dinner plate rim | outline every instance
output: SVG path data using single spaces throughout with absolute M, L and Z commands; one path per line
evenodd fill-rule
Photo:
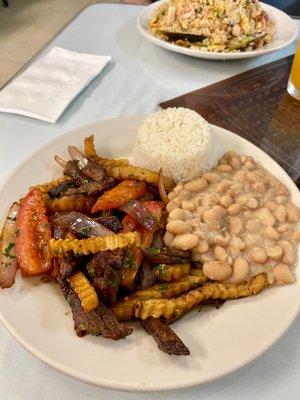
M 146 17 L 147 13 L 154 10 L 167 0 L 160 0 L 147 6 L 138 14 L 136 26 L 139 32 L 145 39 L 160 47 L 173 52 L 183 54 L 195 58 L 211 60 L 227 61 L 232 60 L 252 58 L 269 54 L 279 51 L 291 44 L 296 39 L 298 30 L 295 21 L 287 14 L 283 11 L 271 5 L 261 2 L 260 3 L 267 12 L 272 10 L 277 16 L 276 21 L 279 15 L 283 15 L 291 21 L 289 21 L 293 26 L 293 34 L 290 39 L 276 46 L 272 46 L 272 43 L 259 49 L 243 52 L 232 53 L 218 52 L 207 52 L 187 48 L 171 43 L 164 41 L 143 28 L 143 21 Z
M 81 372 L 76 369 L 67 367 L 61 362 L 56 361 L 27 342 L 22 336 L 3 315 L 2 311 L 0 306 L 0 320 L 7 330 L 28 352 L 44 362 L 51 367 L 60 372 L 66 375 L 84 382 L 100 387 L 119 391 L 140 392 L 147 392 L 160 391 L 158 392 L 172 391 L 200 386 L 209 382 L 213 382 L 245 367 L 261 356 L 277 342 L 291 326 L 299 314 L 300 310 L 300 296 L 298 301 L 294 303 L 294 307 L 292 308 L 288 322 L 278 328 L 272 339 L 265 342 L 264 346 L 260 346 L 260 350 L 243 359 L 243 360 L 234 364 L 230 367 L 212 377 L 200 381 L 195 379 L 178 384 L 173 382 L 163 386 L 160 384 L 149 387 L 143 387 L 139 382 L 131 383 L 120 383 L 116 381 L 106 381 L 100 378 L 96 378 L 86 373 Z M 131 119 L 141 121 L 146 115 L 134 115 L 110 118 L 95 122 L 72 129 L 64 133 L 60 136 L 52 139 L 37 149 L 32 152 L 16 167 L 12 171 L 0 186 L 0 193 L 4 190 L 6 185 L 13 176 L 27 163 L 41 151 L 46 149 L 50 145 L 57 142 L 62 138 L 74 135 L 76 132 L 84 130 L 88 132 L 100 124 L 117 121 L 121 124 L 125 120 Z M 213 128 L 215 127 L 225 133 L 233 135 L 243 142 L 249 143 L 256 148 L 280 168 L 291 185 L 298 191 L 298 188 L 289 176 L 277 162 L 260 148 L 246 139 L 229 130 L 216 125 L 210 124 Z M 300 261 L 299 259 L 295 268 L 300 268 Z M 0 224 L 4 216 L 0 216 Z

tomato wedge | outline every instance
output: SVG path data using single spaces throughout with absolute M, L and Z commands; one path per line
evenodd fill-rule
M 51 254 L 49 250 L 48 243 L 51 238 L 51 228 L 47 218 L 42 193 L 37 189 L 32 189 L 21 202 L 21 204 L 17 218 L 17 230 L 18 234 L 16 240 L 16 255 L 23 275 L 37 275 L 49 271 L 51 267 Z

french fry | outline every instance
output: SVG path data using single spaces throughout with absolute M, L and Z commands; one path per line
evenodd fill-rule
M 160 281 L 165 282 L 177 281 L 183 277 L 187 276 L 189 274 L 191 266 L 189 263 L 185 263 L 181 264 L 174 264 L 172 265 L 160 264 L 156 267 L 155 274 Z
M 184 313 L 204 301 L 210 299 L 221 299 L 225 300 L 230 299 L 234 299 L 254 295 L 259 293 L 268 286 L 267 278 L 265 273 L 256 276 L 248 283 L 239 284 L 223 283 L 208 283 L 181 296 L 169 299 L 149 299 L 147 300 L 139 299 L 135 306 L 135 318 L 146 319 L 150 317 L 157 318 L 164 317 L 168 319 L 171 318 L 177 318 Z
M 148 300 L 146 299 L 160 299 L 171 298 L 177 296 L 203 284 L 208 280 L 203 274 L 201 270 L 194 269 L 196 270 L 191 270 L 191 274 L 177 282 L 166 283 L 162 284 L 157 284 L 153 286 L 148 289 L 138 291 L 134 293 L 130 296 L 126 297 L 118 303 L 112 307 L 114 313 L 118 319 L 123 320 L 129 320 L 134 318 L 135 312 L 135 308 L 140 299 Z
M 44 194 L 44 198 L 45 204 L 47 211 L 51 213 L 69 211 L 75 211 L 90 212 L 94 203 L 95 203 L 96 197 L 92 196 L 87 197 L 83 195 L 78 195 L 64 196 L 60 198 L 55 199 L 51 199 L 48 195 Z
M 88 159 L 92 159 L 96 157 L 97 155 L 94 144 L 94 135 L 90 135 L 92 136 L 85 137 L 84 141 L 85 155 Z
M 153 185 L 158 186 L 158 172 L 152 171 L 148 169 L 133 166 L 129 165 L 130 166 L 119 166 L 107 167 L 107 171 L 109 175 L 118 180 L 134 179 L 142 182 L 146 182 Z M 171 191 L 175 186 L 173 181 L 169 178 L 164 177 L 164 184 L 167 192 Z
M 56 240 L 52 238 L 49 243 L 50 244 L 50 248 L 54 256 L 58 257 L 62 257 L 66 256 L 70 252 L 76 255 L 82 255 L 95 254 L 99 252 L 110 250 L 114 250 L 125 247 L 134 245 L 138 247 L 140 246 L 140 234 L 137 232 L 131 232 L 127 233 L 123 233 L 111 235 L 101 237 L 82 239 L 60 239 Z
M 116 186 L 102 194 L 98 199 L 92 208 L 92 213 L 100 211 L 108 210 L 118 208 L 132 200 L 140 198 L 146 191 L 147 187 L 145 182 L 139 182 L 135 180 L 126 180 L 121 182 Z
M 84 139 L 85 155 L 88 159 L 90 159 L 99 164 L 105 167 L 125 166 L 130 165 L 128 160 L 125 158 L 115 159 L 111 159 L 103 158 L 97 155 L 95 148 L 94 141 L 94 135 L 87 137 Z
M 75 292 L 78 296 L 81 301 L 81 304 L 84 310 L 88 312 L 91 311 L 99 306 L 99 302 L 97 294 L 94 288 L 89 281 L 82 272 L 77 272 L 68 279 L 71 287 Z

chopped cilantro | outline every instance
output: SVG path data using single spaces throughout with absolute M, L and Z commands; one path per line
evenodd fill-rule
M 159 248 L 155 247 L 152 247 L 150 248 L 146 251 L 150 254 L 148 255 L 154 256 L 160 254 L 161 250 Z
M 116 287 L 118 286 L 120 282 L 119 279 L 114 279 L 110 278 L 109 280 L 108 278 L 108 284 L 111 286 Z
M 95 275 L 95 269 L 92 267 L 88 265 L 87 267 L 87 271 L 90 277 L 93 278 Z
M 123 264 L 122 265 L 123 269 L 132 269 L 136 268 L 136 264 L 135 261 L 134 256 L 131 250 L 127 248 L 124 252 Z
M 8 258 L 15 259 L 16 257 L 10 253 L 12 249 L 15 245 L 16 244 L 11 242 L 6 248 L 3 254 L 5 256 Z
M 164 264 L 160 264 L 156 266 L 155 267 L 155 268 L 158 272 L 160 276 L 165 276 L 167 272 L 166 269 L 166 265 Z
M 159 290 L 163 290 L 161 291 L 168 289 L 169 289 L 169 284 L 162 284 L 159 286 Z
M 89 227 L 84 227 L 80 229 L 79 232 L 82 236 L 87 237 L 89 235 L 90 229 Z

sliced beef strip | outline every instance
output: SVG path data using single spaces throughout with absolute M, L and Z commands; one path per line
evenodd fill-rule
M 85 176 L 91 180 L 98 182 L 106 182 L 106 183 L 111 185 L 115 182 L 113 178 L 109 177 L 104 167 L 99 164 L 92 162 L 93 161 L 88 161 L 88 163 L 83 167 L 81 171 Z
M 140 322 L 142 326 L 148 334 L 150 334 L 157 343 L 160 350 L 164 352 L 169 354 L 180 355 L 189 355 L 190 353 L 189 349 L 185 345 L 182 341 L 171 328 L 163 323 L 160 319 L 153 318 L 149 318 Z
M 59 264 L 57 280 L 66 280 L 72 273 L 74 269 L 79 262 L 79 260 L 77 259 L 66 258 L 62 258 L 58 259 L 58 261 Z
M 120 269 L 122 265 L 123 257 L 121 249 L 120 250 L 112 251 L 101 252 L 92 257 L 86 266 L 86 270 L 91 282 L 99 296 L 105 304 L 111 304 L 116 301 L 116 297 L 120 281 Z
M 92 195 L 96 194 L 98 195 L 105 191 L 109 189 L 113 186 L 110 183 L 108 186 L 107 182 L 100 182 L 88 181 L 88 182 L 81 185 L 77 188 L 73 188 L 67 189 L 64 193 L 64 195 L 70 196 L 71 195 L 81 194 Z
M 96 219 L 96 220 L 107 228 L 111 230 L 115 233 L 118 233 L 123 227 L 121 222 L 118 218 L 117 216 L 101 216 L 97 218 Z
M 161 249 L 155 247 L 151 247 L 143 250 L 143 253 L 147 260 L 152 263 L 157 264 L 174 264 L 187 262 L 191 260 L 191 252 L 189 251 L 165 248 L 161 250 Z
M 140 272 L 140 282 L 141 288 L 142 290 L 147 289 L 152 286 L 155 282 L 157 277 L 156 278 L 155 270 L 148 262 L 144 261 L 141 267 Z
M 63 195 L 68 189 L 75 188 L 76 186 L 75 182 L 72 180 L 67 180 L 65 181 L 60 183 L 56 186 L 48 191 L 48 195 L 52 198 L 57 198 Z
M 78 297 L 67 281 L 59 279 L 57 280 L 62 290 L 63 294 L 70 306 L 73 315 L 74 327 L 76 333 L 79 337 L 89 334 L 97 336 L 101 336 L 115 340 L 118 340 L 124 338 L 132 333 L 132 328 L 128 327 L 124 324 L 118 321 L 111 310 L 101 303 L 97 308 L 89 312 L 85 312 Z
M 80 169 L 78 160 L 72 160 L 67 162 L 64 172 L 64 174 L 71 177 L 78 187 L 72 188 L 68 188 L 62 193 L 65 195 L 85 194 L 90 195 L 95 194 L 99 194 L 106 190 L 110 189 L 115 183 L 114 179 L 108 176 L 105 170 L 102 166 L 89 161 L 88 161 L 87 165 Z
M 68 176 L 79 186 L 89 181 L 89 179 L 84 175 L 79 167 L 79 161 L 77 160 L 72 160 L 68 161 L 64 170 L 64 174 Z

